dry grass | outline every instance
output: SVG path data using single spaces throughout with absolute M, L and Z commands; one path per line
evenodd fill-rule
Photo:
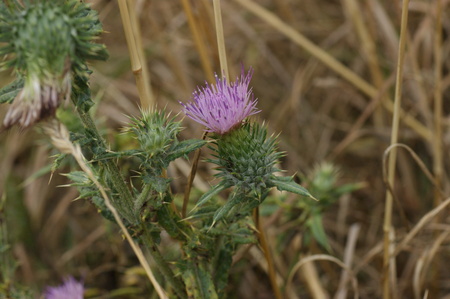
M 365 182 L 364 188 L 342 198 L 325 213 L 324 223 L 333 253 L 327 253 L 318 246 L 305 245 L 300 228 L 283 220 L 283 208 L 263 220 L 274 259 L 277 283 L 287 298 L 381 298 L 383 274 L 383 225 L 386 187 L 383 172 L 383 156 L 390 143 L 396 81 L 396 71 L 402 0 L 337 1 L 317 0 L 290 1 L 286 0 L 231 0 L 221 2 L 224 41 L 230 77 L 238 76 L 242 65 L 256 69 L 252 84 L 261 111 L 259 120 L 268 122 L 270 130 L 280 134 L 280 148 L 288 153 L 282 162 L 288 173 L 307 173 L 320 161 L 329 161 L 341 167 L 342 182 Z M 450 293 L 450 270 L 448 266 L 450 239 L 449 197 L 450 186 L 448 182 L 449 156 L 448 88 L 450 81 L 448 57 L 450 50 L 449 0 L 410 1 L 403 75 L 399 77 L 403 85 L 399 118 L 398 142 L 407 145 L 411 152 L 398 148 L 393 190 L 392 228 L 387 249 L 391 260 L 388 285 L 390 298 L 443 298 Z M 152 289 L 133 254 L 117 233 L 117 228 L 100 217 L 88 202 L 72 201 L 77 195 L 73 189 L 55 187 L 68 181 L 56 173 L 49 184 L 50 173 L 28 179 L 51 162 L 48 143 L 38 129 L 21 132 L 13 130 L 0 136 L 0 190 L 8 202 L 8 231 L 14 245 L 14 253 L 21 264 L 17 273 L 18 281 L 37 289 L 69 273 L 85 278 L 89 296 L 106 298 L 122 291 L 120 298 L 149 298 L 142 294 Z M 176 113 L 181 110 L 177 100 L 187 101 L 196 86 L 212 78 L 212 71 L 221 72 L 212 1 L 135 1 L 144 51 L 140 53 L 139 47 L 129 54 L 117 1 L 93 0 L 93 7 L 98 10 L 106 32 L 102 38 L 111 53 L 110 61 L 93 65 L 92 87 L 99 103 L 96 109 L 98 123 L 105 129 L 114 147 L 122 146 L 114 135 L 127 120 L 126 115 L 138 115 L 139 95 L 145 92 L 147 100 Z M 230 283 L 238 298 L 273 298 L 264 257 L 254 246 L 238 252 Z M 177 161 L 168 173 L 176 178 L 173 187 L 181 195 L 190 170 L 184 161 Z M 211 170 L 200 160 L 197 176 L 193 183 L 193 187 L 203 191 L 211 179 Z M 183 137 L 202 138 L 202 128 L 185 118 Z M 142 57 L 144 53 L 152 88 L 147 90 L 141 76 L 146 76 L 132 57 Z M 290 241 L 280 244 L 278 236 L 291 233 Z M 164 240 L 168 255 L 172 254 L 169 240 Z M 1 82 L 8 82 L 4 73 Z M 442 31 L 436 29 L 441 23 Z

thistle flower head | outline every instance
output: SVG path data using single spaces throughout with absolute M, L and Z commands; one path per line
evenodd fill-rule
M 5 57 L 0 63 L 0 69 L 13 68 L 18 78 L 15 93 L 9 92 L 7 102 L 13 102 L 2 124 L 7 128 L 15 124 L 25 127 L 30 126 L 42 119 L 54 114 L 61 101 L 70 97 L 74 77 L 86 77 L 88 73 L 85 59 L 107 59 L 107 53 L 105 47 L 91 42 L 102 30 L 96 13 L 85 4 L 77 0 L 45 0 L 41 1 L 28 2 L 25 8 L 13 2 L 7 8 L 4 3 L 0 8 L 0 42 L 5 43 L 0 49 L 0 55 Z M 0 93 L 7 93 L 4 89 Z
M 249 90 L 249 85 L 253 72 L 251 68 L 246 75 L 242 69 L 241 77 L 230 83 L 224 78 L 220 79 L 216 74 L 216 85 L 211 85 L 207 83 L 205 87 L 197 89 L 193 94 L 193 100 L 186 104 L 180 103 L 183 107 L 184 113 L 190 118 L 206 127 L 208 132 L 214 132 L 222 135 L 239 126 L 245 118 L 259 112 L 256 108 L 257 101 L 254 97 L 251 88 Z
M 83 299 L 84 288 L 82 283 L 77 281 L 72 277 L 67 277 L 62 285 L 55 287 L 47 287 L 45 294 L 45 299 Z
M 218 176 L 229 185 L 235 186 L 246 192 L 253 191 L 254 194 L 261 195 L 263 190 L 274 186 L 271 182 L 274 172 L 279 171 L 275 166 L 279 158 L 283 156 L 283 153 L 277 151 L 277 143 L 274 136 L 267 136 L 267 132 L 265 128 L 256 123 L 252 124 L 246 124 L 240 128 L 228 134 L 216 139 L 216 143 L 217 147 L 211 147 L 216 153 L 217 159 L 209 160 L 218 166 Z

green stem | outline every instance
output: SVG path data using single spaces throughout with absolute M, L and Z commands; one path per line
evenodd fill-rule
M 146 183 L 141 192 L 141 193 L 136 200 L 134 206 L 134 210 L 137 215 L 139 212 L 139 210 L 143 205 L 145 201 L 146 200 L 147 200 L 152 189 L 151 185 Z
M 152 237 L 150 233 L 145 225 L 143 225 L 144 233 L 141 237 L 141 239 L 144 243 L 145 247 L 150 251 L 150 253 L 160 272 L 171 285 L 178 298 L 188 298 L 186 293 L 184 284 L 181 279 L 177 278 L 174 274 L 172 270 L 164 259 L 156 244 L 154 242 Z
M 111 199 L 114 205 L 117 209 L 122 217 L 124 217 L 129 223 L 134 224 L 138 224 L 138 218 L 134 212 L 133 205 L 134 199 L 132 194 L 127 186 L 123 177 L 119 169 L 115 163 L 111 159 L 100 161 L 104 166 L 115 190 L 119 193 L 119 197 L 111 196 Z M 91 117 L 88 112 L 84 112 L 79 109 L 76 109 L 84 125 L 94 136 L 99 146 L 106 148 L 105 142 L 100 135 Z

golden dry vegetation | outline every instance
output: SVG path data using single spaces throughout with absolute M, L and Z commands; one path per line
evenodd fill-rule
M 399 0 L 260 0 L 222 0 L 221 7 L 226 58 L 231 79 L 239 74 L 242 66 L 256 70 L 251 83 L 261 112 L 256 118 L 267 123 L 272 133 L 279 134 L 280 148 L 288 154 L 281 161 L 288 174 L 309 175 L 317 165 L 325 161 L 332 163 L 341 170 L 338 185 L 363 182 L 363 187 L 337 199 L 323 214 L 324 225 L 331 251 L 327 251 L 316 243 L 306 240 L 300 222 L 285 217 L 286 205 L 280 206 L 262 219 L 273 255 L 278 284 L 285 298 L 388 298 L 386 287 L 393 298 L 450 298 L 450 225 L 448 213 L 450 185 L 448 181 L 449 161 L 449 61 L 450 41 L 449 0 L 410 0 L 406 15 Z M 154 291 L 116 225 L 103 219 L 88 201 L 73 201 L 77 196 L 76 189 L 59 187 L 69 182 L 61 173 L 67 173 L 70 165 L 51 176 L 48 167 L 52 162 L 48 139 L 38 127 L 24 131 L 13 129 L 0 135 L 0 190 L 6 203 L 0 222 L 5 220 L 14 256 L 20 264 L 16 274 L 17 282 L 30 287 L 38 294 L 44 285 L 55 284 L 67 274 L 84 278 L 88 298 L 149 298 Z M 214 72 L 221 74 L 221 69 L 212 1 L 202 0 L 141 0 L 129 1 L 130 15 L 139 17 L 140 34 L 136 27 L 130 29 L 145 55 L 148 79 L 138 86 L 132 68 L 139 69 L 129 52 L 117 1 L 92 0 L 92 7 L 98 11 L 105 31 L 100 41 L 105 43 L 110 53 L 109 61 L 94 64 L 91 84 L 95 101 L 95 120 L 114 148 L 130 148 L 117 134 L 128 120 L 127 115 L 139 115 L 139 107 L 156 104 L 176 114 L 182 109 L 177 101 L 187 101 L 197 86 L 213 79 Z M 269 280 L 266 260 L 256 245 L 239 251 L 231 274 L 230 293 L 233 298 L 274 298 Z M 192 161 L 178 160 L 168 170 L 174 178 L 173 191 L 182 195 Z M 204 152 L 194 184 L 195 193 L 205 192 L 212 179 L 211 167 L 202 161 L 208 154 Z M 182 138 L 201 138 L 203 128 L 185 117 Z M 177 246 L 168 237 L 162 243 L 169 258 Z M 286 198 L 287 204 L 306 199 L 295 197 Z M 1 78 L 2 85 L 11 80 L 4 71 Z M 392 187 L 393 197 L 387 195 L 386 183 Z M 401 23 L 407 15 L 408 19 L 401 34 Z M 394 157 L 397 162 L 389 167 L 389 159 Z M 390 266 L 386 267 L 386 252 L 390 258 Z M 2 117 L 7 109 L 3 104 L 0 110 Z M 132 167 L 124 162 L 123 170 Z

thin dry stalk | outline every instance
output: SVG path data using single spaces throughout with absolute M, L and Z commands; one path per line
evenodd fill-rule
M 449 197 L 438 206 L 429 212 L 420 219 L 420 220 L 408 234 L 407 234 L 396 248 L 394 255 L 398 255 L 406 246 L 417 234 L 422 228 L 432 220 L 443 210 L 449 205 L 450 205 L 450 197 Z
M 397 143 L 398 137 L 400 118 L 401 99 L 402 87 L 403 65 L 405 54 L 405 48 L 407 33 L 408 8 L 409 0 L 403 0 L 400 35 L 398 54 L 396 82 L 392 127 L 390 144 L 392 145 Z M 392 260 L 389 253 L 390 247 L 390 236 L 392 228 L 392 218 L 393 196 L 389 189 L 386 192 L 385 212 L 383 228 L 384 236 L 384 243 L 383 247 L 384 252 L 383 259 L 383 298 L 387 299 L 391 298 L 390 281 L 390 269 Z M 395 178 L 395 171 L 397 151 L 394 147 L 389 157 L 388 174 L 388 181 L 390 186 L 394 186 Z
M 344 65 L 318 46 L 311 42 L 311 41 L 281 20 L 275 15 L 254 2 L 247 0 L 233 0 L 265 21 L 290 39 L 305 50 L 311 55 L 323 63 L 328 67 L 340 75 L 358 89 L 367 95 L 372 98 L 377 97 L 379 92 L 377 88 L 370 84 Z M 401 117 L 403 122 L 426 140 L 431 140 L 432 134 L 429 129 L 404 111 L 402 109 L 398 112 Z M 392 100 L 388 99 L 383 103 L 386 109 L 393 113 L 395 109 Z
M 136 244 L 127 230 L 114 206 L 111 203 L 106 191 L 97 179 L 90 167 L 86 163 L 80 147 L 72 143 L 69 138 L 69 132 L 63 124 L 54 121 L 47 124 L 45 128 L 46 133 L 49 135 L 54 146 L 59 149 L 62 153 L 71 154 L 75 159 L 81 168 L 96 186 L 101 193 L 106 206 L 110 210 L 134 252 L 160 298 L 164 299 L 168 298 L 164 291 L 156 280 L 150 267 L 141 249 Z
M 420 168 L 425 175 L 436 188 L 436 181 L 431 172 L 427 169 L 426 165 L 420 158 L 411 148 L 404 144 L 391 144 L 385 151 L 383 158 L 383 176 L 385 179 L 388 175 L 387 174 L 386 163 L 388 155 L 391 154 L 393 149 L 398 147 L 407 150 L 407 151 L 411 156 Z M 388 189 L 389 187 L 392 191 L 393 186 L 387 181 L 386 180 L 386 184 L 388 184 Z M 441 192 L 440 190 L 441 194 L 442 196 L 442 190 Z
M 193 36 L 194 42 L 198 52 L 202 66 L 204 72 L 206 77 L 209 82 L 214 82 L 214 76 L 213 69 L 211 64 L 210 59 L 207 54 L 207 48 L 204 40 L 198 28 L 198 26 L 193 14 L 190 2 L 187 0 L 181 0 L 182 5 L 186 15 L 191 32 Z
M 296 273 L 301 267 L 310 262 L 321 260 L 329 261 L 333 262 L 341 267 L 347 271 L 351 280 L 354 291 L 354 298 L 359 298 L 359 292 L 358 283 L 354 272 L 349 268 L 341 261 L 335 257 L 329 255 L 323 254 L 316 254 L 318 255 L 313 255 L 306 257 L 301 257 L 299 261 L 295 264 L 290 273 L 286 281 L 286 287 L 285 291 L 287 295 L 288 294 L 292 285 L 292 281 Z
M 436 22 L 434 36 L 435 34 L 434 43 L 434 78 L 435 82 L 434 91 L 434 130 L 433 145 L 434 159 L 433 168 L 436 181 L 435 196 L 435 206 L 439 205 L 443 199 L 440 193 L 442 183 L 443 171 L 443 166 L 442 133 L 443 107 L 442 84 L 442 48 L 443 50 L 442 41 L 442 15 L 443 11 L 442 6 L 442 0 L 436 0 Z
M 229 83 L 229 76 L 227 60 L 225 43 L 224 36 L 223 26 L 221 13 L 220 0 L 213 0 L 214 15 L 215 21 L 216 35 L 218 47 L 218 51 L 222 75 Z
M 331 297 L 329 295 L 322 285 L 314 263 L 313 262 L 309 262 L 304 264 L 304 265 L 301 269 L 305 282 L 309 289 L 312 298 L 317 299 L 326 299 Z M 290 298 L 290 293 L 289 296 L 285 296 Z
M 139 56 L 140 64 L 142 69 L 142 73 L 135 73 L 134 69 L 133 72 L 135 75 L 138 89 L 141 101 L 141 105 L 144 109 L 153 107 L 157 103 L 151 88 L 151 82 L 142 40 L 142 36 L 140 28 L 138 16 L 136 11 L 136 7 L 135 0 L 130 0 L 126 3 L 128 3 L 129 14 L 134 38 Z
M 118 0 L 120 12 L 130 56 L 132 71 L 135 77 L 136 83 L 139 93 L 142 108 L 149 108 L 154 106 L 155 102 L 149 86 L 149 77 L 145 78 L 146 75 L 148 76 L 148 72 L 145 74 L 142 67 L 144 60 L 140 58 L 143 57 L 143 50 L 138 50 L 138 43 L 136 39 L 139 32 L 135 31 L 138 26 L 137 16 L 133 26 L 132 18 L 130 18 L 130 14 L 126 0 Z M 135 15 L 135 12 L 133 8 L 132 11 Z
M 442 243 L 446 240 L 450 233 L 450 231 L 445 231 L 440 233 L 429 249 L 423 251 L 422 255 L 417 264 L 423 259 L 423 266 L 420 267 L 420 270 L 417 276 L 417 280 L 418 281 L 414 280 L 413 285 L 416 297 L 416 298 L 420 298 L 420 289 L 425 283 L 424 279 L 428 276 L 427 273 L 434 258 L 440 258 L 436 254 Z M 434 279 L 432 277 L 427 279 Z M 416 272 L 415 275 L 416 277 Z
M 85 239 L 74 246 L 69 250 L 64 253 L 58 260 L 56 264 L 59 268 L 63 266 L 70 261 L 76 256 L 84 252 L 97 240 L 104 235 L 106 231 L 104 226 L 99 226 L 99 227 L 88 235 Z
M 350 229 L 348 234 L 348 238 L 344 254 L 344 262 L 347 267 L 351 268 L 352 263 L 355 252 L 356 243 L 357 241 L 360 228 L 360 224 L 355 224 L 350 227 Z M 344 270 L 341 275 L 338 290 L 334 298 L 337 299 L 343 299 L 347 298 L 347 282 L 349 278 L 348 272 Z
M 421 285 L 420 278 L 424 264 L 425 257 L 426 256 L 422 255 L 417 262 L 414 270 L 413 281 L 412 283 L 414 291 L 414 295 L 415 299 L 420 299 L 420 293 Z M 423 253 L 426 254 L 426 253 L 427 252 Z
M 350 16 L 360 40 L 364 56 L 367 61 L 368 67 L 375 87 L 379 89 L 384 85 L 383 80 L 384 81 L 376 51 L 375 43 L 369 31 L 363 18 L 363 14 L 358 2 L 359 1 L 353 0 L 345 0 L 344 2 L 349 12 Z M 375 109 L 374 117 L 375 125 L 379 127 L 383 125 L 383 119 L 382 110 L 377 104 L 377 109 Z M 381 101 L 384 102 L 386 101 L 386 97 L 383 92 L 381 95 Z

